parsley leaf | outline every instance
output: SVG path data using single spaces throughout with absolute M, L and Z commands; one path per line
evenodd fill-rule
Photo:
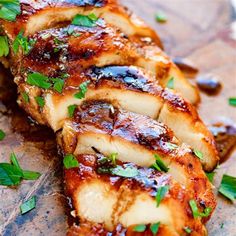
M 214 178 L 215 172 L 211 172 L 209 173 L 205 173 L 210 182 L 212 183 Z
M 167 21 L 167 17 L 163 12 L 160 12 L 156 13 L 156 14 L 155 18 L 157 22 L 161 23 L 165 23 Z
M 4 139 L 6 135 L 4 131 L 0 129 L 0 141 L 2 141 Z
M 161 201 L 165 196 L 169 190 L 170 187 L 168 185 L 166 186 L 162 186 L 159 188 L 158 189 L 156 195 L 155 199 L 156 198 L 157 207 L 159 206 Z
M 134 226 L 133 231 L 136 232 L 144 232 L 146 229 L 146 225 L 142 224 Z
M 21 212 L 21 214 L 24 214 L 30 211 L 36 207 L 36 197 L 34 196 L 28 200 L 22 204 L 21 204 L 20 208 Z
M 24 101 L 24 102 L 29 103 L 29 96 L 26 92 L 22 92 L 21 95 Z
M 168 171 L 169 169 L 164 163 L 161 159 L 159 155 L 155 154 L 154 155 L 154 156 L 156 160 L 156 162 L 151 166 L 154 168 L 158 170 L 159 171 L 169 172 Z
M 44 107 L 45 103 L 44 98 L 40 96 L 36 96 L 35 99 L 37 103 L 41 108 Z
M 73 18 L 72 23 L 74 25 L 86 27 L 91 27 L 95 26 L 98 19 L 98 17 L 93 13 L 92 13 L 88 15 L 84 15 L 78 14 Z
M 55 82 L 53 87 L 55 91 L 56 90 L 58 93 L 62 93 L 62 92 L 64 85 L 64 80 L 60 79 L 56 79 L 58 80 Z
M 229 98 L 228 103 L 229 101 L 229 105 L 234 106 L 236 106 L 236 97 L 233 97 Z
M 0 57 L 4 56 L 6 57 L 9 53 L 9 47 L 8 40 L 6 36 L 0 36 Z
M 174 77 L 171 77 L 168 82 L 166 86 L 166 87 L 170 89 L 174 89 Z
M 158 233 L 159 227 L 160 226 L 160 222 L 156 223 L 150 225 L 150 229 L 153 235 L 154 236 Z
M 16 55 L 19 51 L 20 46 L 22 50 L 24 55 L 27 55 L 35 43 L 36 42 L 32 39 L 28 40 L 29 39 L 22 34 L 24 34 L 23 30 L 21 30 L 13 42 L 12 49 L 13 47 L 13 51 Z
M 6 20 L 10 21 L 14 21 L 15 20 L 17 15 L 19 15 L 21 11 L 20 7 L 20 3 L 19 0 L 0 0 L 0 18 Z
M 187 226 L 186 226 L 182 229 L 184 229 L 186 233 L 190 234 L 192 231 L 192 229 Z
M 208 217 L 210 214 L 212 210 L 210 207 L 205 208 L 204 211 L 205 212 L 199 212 L 199 209 L 198 209 L 196 201 L 192 199 L 192 200 L 189 201 L 189 204 L 191 208 L 194 219 L 196 219 L 198 217 Z
M 41 74 L 37 72 L 33 73 L 28 74 L 26 82 L 31 85 L 37 86 L 37 87 L 45 89 L 49 89 L 51 86 L 51 82 L 50 84 L 49 79 L 48 77 Z
M 9 186 L 14 186 L 19 185 L 21 180 L 23 179 L 30 180 L 34 180 L 38 179 L 41 174 L 40 173 L 26 170 L 22 170 L 22 169 L 19 164 L 16 156 L 13 152 L 10 157 L 11 163 L 0 163 L 0 185 Z
M 65 156 L 63 160 L 63 163 L 66 169 L 68 169 L 72 168 L 79 167 L 79 163 L 75 156 L 72 154 L 69 154 L 65 155 Z
M 87 87 L 90 82 L 91 81 L 86 81 L 82 83 L 81 83 L 79 87 L 80 89 L 80 91 L 74 95 L 74 97 L 80 99 L 85 98 L 85 95 L 87 91 Z
M 203 160 L 203 153 L 202 152 L 198 150 L 195 150 L 193 151 L 195 155 L 196 156 L 201 160 Z
M 72 118 L 74 114 L 75 110 L 77 106 L 78 105 L 71 105 L 69 106 L 68 107 L 68 113 L 70 118 Z
M 120 166 L 118 166 L 116 167 L 111 169 L 111 173 L 114 175 L 120 176 L 123 177 L 131 178 L 137 176 L 139 173 L 137 168 L 131 167 L 124 168 Z
M 223 175 L 223 178 L 222 178 L 219 190 L 219 192 L 227 198 L 231 200 L 232 201 L 236 199 L 236 177 L 231 176 L 227 175 Z

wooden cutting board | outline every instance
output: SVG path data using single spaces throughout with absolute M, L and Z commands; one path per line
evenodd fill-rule
M 61 236 L 65 235 L 67 226 L 66 211 L 66 199 L 63 193 L 62 176 L 62 163 L 57 153 L 54 133 L 46 128 L 37 126 L 30 122 L 25 113 L 18 108 L 15 102 L 16 98 L 16 92 L 9 73 L 3 72 L 0 67 L 0 128 L 6 132 L 7 136 L 0 144 L 0 162 L 8 162 L 10 153 L 14 151 L 17 155 L 22 168 L 38 171 L 43 174 L 38 181 L 23 181 L 19 187 L 14 189 L 0 186 L 0 236 L 25 236 L 54 235 Z M 228 106 L 228 97 L 236 95 L 236 23 L 233 24 L 236 14 L 228 0 L 167 0 L 163 1 L 153 0 L 138 1 L 134 0 L 121 1 L 134 11 L 158 31 L 164 43 L 166 51 L 172 56 L 185 57 L 192 60 L 200 70 L 200 74 L 206 74 L 210 73 L 217 77 L 223 84 L 223 88 L 220 94 L 216 96 L 208 96 L 202 93 L 202 101 L 198 108 L 204 122 L 209 123 L 224 116 L 236 122 L 236 108 Z M 218 195 L 218 207 L 207 226 L 210 236 L 236 236 L 236 205 Z M 227 161 L 223 163 L 217 173 L 214 182 L 216 193 L 223 173 L 236 176 L 236 153 L 234 152 Z M 20 204 L 35 194 L 37 198 L 37 208 L 25 215 L 20 215 L 19 208 Z M 155 14 L 159 11 L 164 11 L 169 20 L 164 24 L 155 23 Z

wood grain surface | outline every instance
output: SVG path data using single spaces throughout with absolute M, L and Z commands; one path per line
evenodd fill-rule
M 29 236 L 54 235 L 61 236 L 65 235 L 67 226 L 66 213 L 66 199 L 63 193 L 62 166 L 61 160 L 57 153 L 55 138 L 54 134 L 47 128 L 38 126 L 32 123 L 25 113 L 18 108 L 15 102 L 16 98 L 16 92 L 9 73 L 0 68 L 0 128 L 6 132 L 7 136 L 0 144 L 0 162 L 8 162 L 10 153 L 14 151 L 17 155 L 22 168 L 38 171 L 43 175 L 36 181 L 23 181 L 19 187 L 15 188 L 0 187 L 0 236 Z M 188 58 L 200 69 L 199 75 L 211 74 L 219 79 L 224 87 L 218 96 L 210 96 L 201 93 L 202 101 L 199 107 L 199 111 L 204 121 L 209 124 L 222 118 L 236 122 L 236 108 L 228 106 L 228 98 L 236 95 L 236 14 L 229 0 L 144 0 L 123 0 L 122 2 L 141 17 L 149 24 L 156 29 L 164 43 L 165 48 L 169 55 Z M 236 206 L 218 194 L 218 207 L 207 226 L 210 236 L 236 236 Z M 217 172 L 214 182 L 216 193 L 223 173 L 236 176 L 236 152 L 234 152 L 227 161 L 221 165 Z M 20 204 L 35 194 L 37 198 L 37 208 L 25 215 L 21 215 L 19 209 Z M 165 24 L 155 23 L 155 14 L 158 10 L 166 13 L 168 20 Z M 195 83 L 194 79 L 190 80 Z

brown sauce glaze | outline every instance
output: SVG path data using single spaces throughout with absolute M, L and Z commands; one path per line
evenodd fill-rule
M 219 123 L 212 124 L 209 128 L 210 130 L 213 134 L 215 138 L 217 150 L 218 150 L 220 158 L 220 163 L 224 162 L 229 158 L 231 153 L 235 150 L 236 144 L 236 124 L 234 124 L 218 122 Z

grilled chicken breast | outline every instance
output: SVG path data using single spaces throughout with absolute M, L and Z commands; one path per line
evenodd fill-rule
M 57 1 L 51 0 L 20 0 L 22 10 L 21 15 L 18 16 L 15 22 L 2 21 L 1 24 L 10 39 L 14 39 L 19 31 L 23 29 L 26 35 L 30 35 L 41 30 L 51 28 L 70 21 L 78 14 L 88 15 L 92 13 L 99 17 L 104 18 L 106 22 L 115 26 L 127 35 L 136 37 L 143 41 L 147 37 L 160 47 L 162 48 L 161 41 L 155 31 L 146 25 L 141 19 L 124 7 L 118 4 L 116 0 L 84 0 L 80 1 L 66 0 Z
M 115 167 L 108 159 L 101 155 L 79 155 L 77 158 L 80 164 L 78 168 L 65 169 L 65 179 L 67 192 L 72 199 L 76 214 L 79 219 L 81 224 L 88 222 L 101 225 L 102 233 L 111 231 L 115 232 L 118 225 L 132 232 L 133 226 L 142 224 L 149 225 L 159 222 L 171 232 L 169 235 L 185 234 L 184 228 L 188 226 L 195 235 L 205 235 L 205 228 L 202 224 L 200 218 L 194 220 L 189 203 L 194 197 L 189 191 L 182 187 L 171 178 L 169 174 L 162 173 L 149 168 L 141 168 L 129 163 L 115 163 Z M 158 206 L 155 197 L 159 188 L 168 188 Z M 90 228 L 88 234 L 100 235 Z M 129 174 L 129 179 L 121 176 L 125 174 Z M 165 235 L 163 231 L 156 235 Z M 146 232 L 150 231 L 148 226 Z M 78 235 L 86 235 L 85 233 Z
M 75 113 L 74 117 L 66 121 L 61 132 L 58 137 L 61 146 L 65 153 L 71 153 L 75 155 L 84 154 L 93 154 L 96 150 L 107 156 L 111 153 L 118 153 L 117 159 L 123 162 L 131 162 L 143 167 L 151 167 L 156 161 L 155 154 L 162 160 L 169 169 L 168 173 L 172 175 L 175 180 L 187 188 L 192 189 L 196 196 L 196 200 L 202 202 L 213 209 L 215 208 L 215 203 L 214 196 L 212 192 L 212 188 L 201 166 L 199 159 L 192 154 L 192 150 L 185 144 L 181 145 L 171 130 L 163 124 L 153 120 L 146 116 L 140 115 L 115 108 L 110 103 L 97 102 L 89 102 L 81 105 Z
M 81 74 L 76 74 L 69 77 L 66 81 L 63 93 L 48 91 L 39 91 L 24 83 L 18 87 L 21 95 L 27 92 L 30 96 L 30 103 L 26 102 L 20 97 L 20 104 L 31 114 L 37 114 L 36 119 L 43 118 L 42 122 L 47 124 L 56 131 L 61 128 L 65 120 L 68 116 L 68 107 L 75 104 L 79 105 L 85 100 L 105 100 L 126 110 L 150 116 L 152 118 L 162 122 L 172 129 L 179 140 L 190 145 L 196 150 L 202 152 L 203 156 L 201 161 L 205 170 L 210 171 L 217 165 L 218 157 L 213 137 L 199 117 L 194 107 L 185 101 L 178 95 L 167 89 L 163 89 L 152 76 L 137 67 L 117 66 L 101 67 L 93 67 L 86 70 Z M 88 89 L 84 98 L 79 99 L 74 96 L 80 89 L 80 85 L 85 82 L 89 82 Z M 41 94 L 45 97 L 45 105 L 42 110 L 35 101 L 35 97 Z
M 198 91 L 187 81 L 179 70 L 169 58 L 156 46 L 138 46 L 129 40 L 125 35 L 115 28 L 107 24 L 102 20 L 98 20 L 96 26 L 90 28 L 70 25 L 65 27 L 46 30 L 33 36 L 29 39 L 36 42 L 31 51 L 27 56 L 21 56 L 14 62 L 19 66 L 21 64 L 20 72 L 24 71 L 26 73 L 30 71 L 38 72 L 51 77 L 57 77 L 66 72 L 71 75 L 81 73 L 83 69 L 93 66 L 100 67 L 110 65 L 134 65 L 143 68 L 153 74 L 162 86 L 167 86 L 168 82 L 173 78 L 173 88 L 180 93 L 188 100 L 192 103 L 197 103 L 199 99 Z M 67 34 L 73 30 L 72 36 Z

